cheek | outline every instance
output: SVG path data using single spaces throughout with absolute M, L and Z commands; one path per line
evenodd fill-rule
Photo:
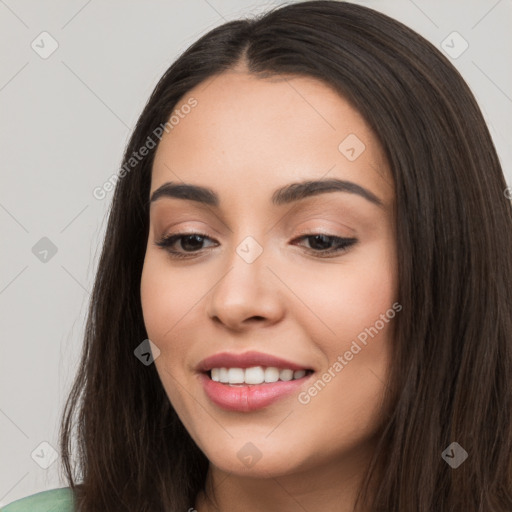
M 187 272 L 173 271 L 170 265 L 165 262 L 165 258 L 161 258 L 155 255 L 147 254 L 142 271 L 140 291 L 141 295 L 141 302 L 146 329 L 150 339 L 159 340 L 165 344 L 165 340 L 171 339 L 174 332 L 180 326 L 179 321 L 188 314 L 197 302 L 201 295 L 192 275 Z
M 168 396 L 174 407 L 181 412 L 185 411 L 186 393 L 183 397 L 183 382 L 189 377 L 190 355 L 191 349 L 197 342 L 201 324 L 197 318 L 207 294 L 212 285 L 207 276 L 191 267 L 187 268 L 175 268 L 160 254 L 148 251 L 144 263 L 141 279 L 140 293 L 144 322 L 148 338 L 160 349 L 160 356 L 155 359 L 155 366 Z
M 174 406 L 180 410 L 184 410 L 184 403 L 181 395 L 179 382 L 183 382 L 182 373 L 184 369 L 185 343 L 181 347 L 179 340 L 187 338 L 177 335 L 182 325 L 181 321 L 197 300 L 196 294 L 191 291 L 194 287 L 189 284 L 176 272 L 171 272 L 169 265 L 158 255 L 148 252 L 145 259 L 141 278 L 140 294 L 144 321 L 148 337 L 160 350 L 160 356 L 156 358 L 154 363 L 167 395 Z
M 166 309 L 172 312 L 172 308 L 165 307 L 170 298 L 171 288 L 166 285 L 166 280 L 162 275 L 162 271 L 161 266 L 153 259 L 146 257 L 142 271 L 140 292 L 143 315 L 145 325 L 148 336 L 153 342 L 162 338 L 166 330 L 172 327 L 172 319 L 166 316 Z
M 330 339 L 333 344 L 341 348 L 350 340 L 355 339 L 361 332 L 377 323 L 390 310 L 397 297 L 397 274 L 392 245 L 376 242 L 373 247 L 367 248 L 363 251 L 349 255 L 338 263 L 315 266 L 314 270 L 301 269 L 301 280 L 296 280 L 294 289 L 308 307 L 310 314 L 305 315 L 310 326 L 316 325 L 315 330 L 319 339 Z

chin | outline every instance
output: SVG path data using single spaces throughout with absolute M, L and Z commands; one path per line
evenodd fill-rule
M 224 472 L 239 476 L 246 476 L 256 478 L 264 478 L 281 476 L 293 473 L 306 466 L 305 458 L 300 456 L 296 450 L 297 445 L 302 445 L 300 441 L 295 442 L 285 445 L 282 440 L 271 442 L 263 436 L 259 438 L 255 435 L 252 441 L 248 440 L 249 436 L 245 436 L 243 440 L 230 439 L 224 444 L 220 443 L 215 446 L 208 446 L 205 453 L 211 464 Z

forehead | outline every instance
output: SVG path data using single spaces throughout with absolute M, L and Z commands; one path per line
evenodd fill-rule
M 328 85 L 311 77 L 295 76 L 260 78 L 244 71 L 232 70 L 210 78 L 187 93 L 175 107 L 173 121 L 168 132 L 164 133 L 156 153 L 153 166 L 151 192 L 167 181 L 183 181 L 207 185 L 220 190 L 226 185 L 242 193 L 253 194 L 264 186 L 273 189 L 292 181 L 330 177 L 346 179 L 368 186 L 386 202 L 392 198 L 391 181 L 382 149 L 377 138 L 358 111 Z M 183 107 L 188 104 L 195 104 L 193 108 Z

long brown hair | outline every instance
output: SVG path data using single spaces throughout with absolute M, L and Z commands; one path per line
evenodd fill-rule
M 362 114 L 379 138 L 393 174 L 396 200 L 396 237 L 399 271 L 399 301 L 403 309 L 397 318 L 391 375 L 387 390 L 394 407 L 386 417 L 359 501 L 375 512 L 511 512 L 512 504 L 512 209 L 504 194 L 507 185 L 486 124 L 472 93 L 453 65 L 429 42 L 402 24 L 369 8 L 338 1 L 314 1 L 287 5 L 255 18 L 228 22 L 204 35 L 175 61 L 160 80 L 142 112 L 127 147 L 113 199 L 88 314 L 81 365 L 63 413 L 61 429 L 62 462 L 79 511 L 184 511 L 193 506 L 198 491 L 204 487 L 208 461 L 184 428 L 165 393 L 154 366 L 143 366 L 132 352 L 146 337 L 139 292 L 148 231 L 149 215 L 148 203 L 154 148 L 132 168 L 127 164 L 159 126 L 164 126 L 178 101 L 203 80 L 233 67 L 243 59 L 254 76 L 307 75 L 332 86 Z M 452 467 L 442 455 L 455 441 L 469 456 L 458 468 Z

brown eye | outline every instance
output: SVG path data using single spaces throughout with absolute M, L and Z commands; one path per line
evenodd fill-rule
M 307 240 L 309 245 L 309 250 L 314 253 L 316 253 L 320 256 L 336 254 L 342 253 L 357 242 L 357 238 L 343 238 L 332 235 L 320 234 L 308 234 L 295 240 Z
M 176 233 L 178 234 L 167 235 L 163 237 L 154 244 L 167 250 L 173 257 L 184 257 L 193 256 L 204 249 L 203 246 L 205 240 L 214 240 L 204 234 L 200 233 Z M 181 250 L 174 248 L 178 240 Z

